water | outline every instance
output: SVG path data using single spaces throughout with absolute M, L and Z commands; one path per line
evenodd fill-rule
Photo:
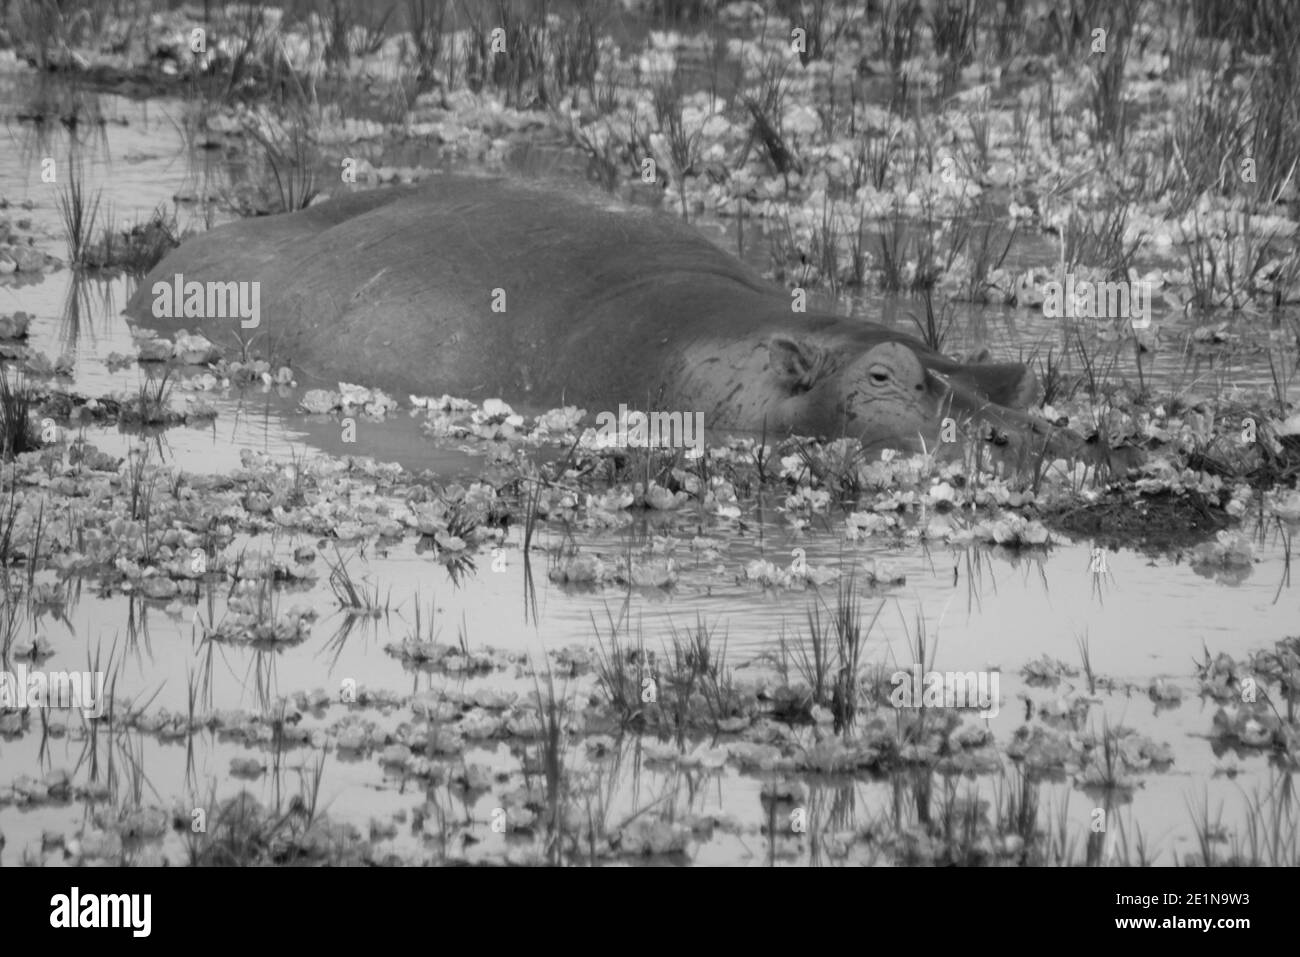
M 119 695 L 182 715 L 197 681 L 205 708 L 263 710 L 278 696 L 345 683 L 408 694 L 430 687 L 530 691 L 533 680 L 518 672 L 454 680 L 407 669 L 383 647 L 412 633 L 418 604 L 434 603 L 444 642 L 463 630 L 471 647 L 485 644 L 533 658 L 572 644 L 591 646 L 598 625 L 622 614 L 652 649 L 701 618 L 726 633 L 729 661 L 748 665 L 804 631 L 811 602 L 834 602 L 833 591 L 773 590 L 738 580 L 756 557 L 787 565 L 796 547 L 816 566 L 886 561 L 905 574 L 906 583 L 867 591 L 869 615 L 884 603 L 863 655 L 869 661 L 906 663 L 920 620 L 944 670 L 1001 669 L 1003 706 L 989 726 L 999 741 L 1009 740 L 1024 718 L 1023 694 L 1044 700 L 1018 677 L 1023 665 L 1044 655 L 1078 664 L 1080 638 L 1087 638 L 1094 670 L 1114 680 L 1117 690 L 1102 694 L 1092 724 L 1127 725 L 1174 749 L 1172 770 L 1144 775 L 1127 811 L 1169 852 L 1191 849 L 1188 801 L 1226 802 L 1229 819 L 1240 822 L 1241 794 L 1271 786 L 1273 772 L 1261 754 L 1215 756 L 1206 737 L 1215 705 L 1199 702 L 1190 668 L 1204 647 L 1241 658 L 1287 634 L 1297 619 L 1297 594 L 1286 577 L 1285 544 L 1276 534 L 1263 537 L 1248 575 L 1238 583 L 1215 580 L 1175 554 L 1107 553 L 1108 575 L 1093 573 L 1090 541 L 1031 551 L 844 541 L 840 517 L 819 517 L 799 532 L 775 501 L 735 522 L 686 514 L 635 516 L 626 527 L 607 531 L 542 529 L 533 549 L 531 588 L 521 556 L 522 529 L 509 530 L 502 568 L 481 552 L 475 569 L 456 576 L 410 539 L 355 547 L 297 534 L 243 536 L 239 545 L 285 558 L 302 545 L 317 546 L 316 582 L 284 596 L 320 612 L 307 642 L 275 652 L 202 644 L 193 603 L 171 613 L 160 604 L 120 594 L 101 598 L 89 580 L 74 586 L 63 620 L 46 613 L 30 623 L 54 650 L 46 670 L 84 669 L 88 653 L 117 648 Z M 337 423 L 296 412 L 297 392 L 260 387 L 210 395 L 219 415 L 209 426 L 176 428 L 148 440 L 153 460 L 192 474 L 224 474 L 240 466 L 240 449 L 256 449 L 284 461 L 318 452 L 367 456 L 469 483 L 485 466 L 482 450 L 431 441 L 406 414 L 362 429 L 355 445 L 341 444 Z M 220 157 L 191 154 L 179 132 L 182 103 L 163 99 L 140 103 L 104 95 L 104 140 L 87 153 L 87 180 L 120 222 L 136 219 L 203 183 Z M 81 280 L 65 268 L 32 285 L 0 286 L 2 309 L 35 314 L 29 345 L 50 356 L 72 354 L 74 391 L 94 396 L 137 390 L 145 374 L 136 366 L 109 372 L 106 357 L 135 351 L 121 309 L 133 292 L 129 278 Z M 768 813 L 759 798 L 762 777 L 725 770 L 715 786 L 696 788 L 689 771 L 659 768 L 638 785 L 626 764 L 609 770 L 611 807 L 627 809 L 648 800 L 637 788 L 678 795 L 684 813 L 734 815 L 740 822 L 701 844 L 698 862 L 805 861 L 807 852 L 758 839 Z M 167 808 L 196 782 L 211 781 L 223 796 L 246 786 L 268 803 L 291 776 L 267 775 L 248 785 L 229 776 L 230 760 L 251 753 L 245 744 L 202 733 L 190 758 L 182 741 L 128 735 L 116 771 L 129 781 L 139 768 L 151 804 Z M 567 544 L 615 557 L 643 549 L 661 535 L 677 536 L 681 577 L 672 589 L 575 588 L 556 585 L 546 576 Z M 422 802 L 373 759 L 327 752 L 321 792 L 332 816 L 362 829 Z M 41 248 L 64 256 L 53 186 L 41 183 L 34 160 L 44 148 L 27 127 L 11 120 L 0 133 L 0 191 L 11 204 L 35 203 L 31 212 L 10 208 L 12 218 L 30 217 Z M 83 778 L 87 743 L 76 732 L 50 738 L 31 730 L 0 742 L 0 786 L 62 766 Z M 0 824 L 13 855 L 39 852 L 42 830 L 73 832 L 84 822 L 80 802 L 10 802 L 0 801 Z M 1263 357 L 1236 356 L 1207 374 L 1161 352 L 1143 372 L 1156 387 L 1219 379 L 1262 387 L 1270 382 Z M 1053 342 L 1060 332 L 1039 314 L 979 309 L 989 344 L 1006 354 L 1024 343 Z M 892 806 L 898 783 L 814 783 L 814 792 L 859 824 Z M 326 562 L 338 560 L 388 597 L 390 608 L 377 618 L 350 619 L 337 609 Z M 85 437 L 112 455 L 125 456 L 145 440 L 113 428 L 88 428 Z M 489 742 L 467 751 L 466 761 L 508 768 L 515 759 L 505 743 Z M 869 295 L 860 308 L 905 326 L 910 303 Z M 1161 710 L 1145 694 L 1158 677 L 1186 691 L 1182 706 Z M 718 557 L 700 558 L 688 549 L 697 533 L 726 542 Z M 418 855 L 421 842 L 405 825 L 389 844 L 398 853 Z M 1085 829 L 1092 800 L 1074 791 L 1068 819 Z M 497 799 L 490 793 L 467 800 L 474 819 L 487 819 Z M 223 592 L 199 601 L 202 620 L 221 620 Z M 1072 794 L 1068 783 L 1045 784 L 1045 802 L 1057 807 Z M 734 224 L 702 224 L 724 247 L 733 244 Z M 327 727 L 342 714 L 337 704 L 327 714 L 304 717 L 304 726 Z M 198 207 L 181 206 L 181 224 L 202 222 Z M 761 267 L 766 255 L 750 230 L 750 257 Z M 1157 315 L 1175 339 L 1183 319 Z M 295 750 L 289 768 L 310 767 L 312 760 Z M 178 838 L 167 838 L 166 854 L 180 856 Z

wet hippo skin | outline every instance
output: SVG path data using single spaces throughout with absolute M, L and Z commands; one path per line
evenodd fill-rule
M 292 214 L 229 223 L 187 241 L 152 271 L 128 306 L 128 314 L 161 331 L 186 327 L 224 346 L 255 333 L 254 350 L 292 364 L 301 380 L 331 385 L 340 380 L 379 386 L 400 395 L 449 393 L 476 399 L 495 397 L 537 405 L 579 404 L 593 412 L 626 406 L 649 411 L 703 412 L 705 427 L 855 437 L 867 444 L 912 447 L 935 441 L 944 415 L 965 412 L 1008 429 L 1044 432 L 1044 425 L 1020 412 L 1038 395 L 1035 377 L 1021 363 L 960 363 L 933 352 L 918 340 L 863 319 L 791 311 L 791 296 L 669 215 L 615 208 L 602 197 L 512 180 L 437 176 L 422 186 L 352 193 Z M 158 319 L 152 315 L 153 284 L 179 274 L 189 281 L 260 281 L 260 326 L 241 331 L 239 319 Z M 491 308 L 504 295 L 504 312 Z

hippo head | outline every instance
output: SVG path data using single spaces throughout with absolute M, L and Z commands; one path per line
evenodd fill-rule
M 773 410 L 783 425 L 797 431 L 857 437 L 865 447 L 886 445 L 916 451 L 936 439 L 947 387 L 927 371 L 913 350 L 901 342 L 884 341 L 856 355 L 834 352 L 811 343 L 779 335 L 768 339 L 768 370 L 777 378 L 782 396 Z

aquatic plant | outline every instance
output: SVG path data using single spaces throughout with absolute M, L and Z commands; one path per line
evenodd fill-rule
M 920 291 L 925 309 L 924 320 L 909 312 L 909 317 L 923 342 L 930 348 L 936 351 L 942 351 L 944 343 L 955 327 L 957 314 L 956 303 L 944 302 L 937 316 L 933 302 L 933 290 L 929 285 Z
M 545 858 L 553 865 L 562 864 L 566 847 L 565 834 L 570 787 L 566 767 L 568 736 L 566 725 L 570 707 L 567 688 L 557 695 L 552 672 L 548 663 L 546 671 L 546 692 L 544 696 L 535 669 L 533 674 L 534 686 L 533 699 L 537 707 L 537 721 L 538 741 L 535 759 L 542 769 L 545 782 Z M 530 762 L 525 761 L 525 784 L 528 785 L 527 770 Z
M 39 437 L 31 422 L 31 415 L 36 406 L 36 395 L 23 379 L 11 383 L 9 375 L 0 371 L 0 458 L 6 461 L 12 460 L 14 456 L 40 448 Z
M 325 560 L 330 569 L 329 584 L 338 604 L 350 614 L 361 614 L 378 617 L 386 613 L 390 607 L 391 588 L 388 596 L 381 597 L 379 584 L 375 583 L 368 588 L 354 579 L 336 545 L 335 550 L 336 561 Z M 418 627 L 418 604 L 417 606 L 417 631 Z
M 1082 635 L 1076 635 L 1076 644 L 1080 657 L 1083 672 L 1087 680 L 1090 695 L 1096 695 L 1097 680 L 1093 669 L 1090 643 L 1088 634 L 1086 630 Z
M 386 27 L 397 5 L 391 3 L 381 15 L 368 4 L 356 4 L 347 0 L 328 0 L 326 16 L 323 25 L 325 40 L 323 46 L 325 62 L 338 66 L 347 66 L 354 56 L 361 57 L 377 52 L 384 42 Z
M 1246 798 L 1245 807 L 1244 837 L 1237 831 L 1232 832 L 1229 843 L 1231 860 L 1252 866 L 1294 867 L 1300 864 L 1300 825 L 1297 803 L 1283 780 L 1277 779 L 1287 771 L 1279 769 L 1273 772 L 1274 779 L 1263 789 L 1257 786 Z M 1194 815 L 1195 827 L 1203 855 L 1210 846 L 1212 838 L 1220 835 L 1206 828 L 1208 814 Z M 1208 867 L 1213 858 L 1203 858 Z M 1203 804 L 1208 806 L 1208 800 L 1203 799 Z
M 946 96 L 956 86 L 963 68 L 973 60 L 976 52 L 982 4 L 979 0 L 942 0 L 929 10 L 929 20 L 936 54 L 945 60 L 941 96 Z
M 83 265 L 106 269 L 124 269 L 133 275 L 142 276 L 150 271 L 166 254 L 179 245 L 180 239 L 175 213 L 168 215 L 161 204 L 142 222 L 118 230 L 110 215 L 100 227 L 99 238 L 84 250 Z
M 646 678 L 644 644 L 639 635 L 636 648 L 630 648 L 620 638 L 620 631 L 625 621 L 626 605 L 617 619 L 606 609 L 609 628 L 607 638 L 603 637 L 593 614 L 592 625 L 597 643 L 596 673 L 598 685 L 608 705 L 621 723 L 626 724 L 642 721 L 642 689 Z
M 892 112 L 903 113 L 909 98 L 909 82 L 903 71 L 903 63 L 916 55 L 916 48 L 922 33 L 922 21 L 924 9 L 920 0 L 886 0 L 882 8 L 878 26 L 880 48 L 889 66 L 890 74 L 894 81 L 890 96 L 889 107 Z
M 417 91 L 423 92 L 432 87 L 436 79 L 438 62 L 445 43 L 444 31 L 446 15 L 450 0 L 407 0 L 405 24 L 415 51 Z
M 41 72 L 74 69 L 76 64 L 73 51 L 102 29 L 108 9 L 90 0 L 17 0 L 4 6 L 5 25 L 10 29 L 10 40 Z
M 249 124 L 248 133 L 261 148 L 264 166 L 269 172 L 275 188 L 274 195 L 262 186 L 262 194 L 271 196 L 272 212 L 291 212 L 307 208 L 320 192 L 320 186 L 315 172 L 316 148 L 313 133 L 305 117 L 299 116 L 286 124 Z
M 93 196 L 89 195 L 85 183 L 85 172 L 80 164 L 73 164 L 71 156 L 66 166 L 67 180 L 59 191 L 57 203 L 64 230 L 70 263 L 77 266 L 86 265 L 91 248 L 91 242 L 100 205 L 102 190 L 97 190 Z
M 1103 272 L 1107 281 L 1126 281 L 1144 239 L 1142 232 L 1129 230 L 1129 218 L 1133 207 L 1129 204 L 1117 204 L 1098 211 L 1089 211 L 1073 206 L 1061 227 L 1060 271 L 1063 275 L 1077 272 L 1081 266 L 1093 267 Z
M 234 55 L 217 61 L 211 75 L 218 83 L 225 78 L 218 101 L 227 103 L 269 95 L 280 109 L 290 106 L 299 109 L 306 107 L 314 99 L 290 61 L 278 29 L 267 8 L 256 4 L 247 4 L 237 8 L 227 27 L 234 44 Z M 205 84 L 205 99 L 211 94 L 211 84 Z M 197 87 L 192 86 L 189 91 L 191 98 L 197 94 Z
M 1144 0 L 1117 0 L 1108 8 L 1093 8 L 1093 19 L 1084 23 L 1103 23 L 1101 27 L 1086 26 L 1090 41 L 1096 42 L 1094 30 L 1101 28 L 1104 47 L 1099 56 L 1090 57 L 1089 77 L 1091 88 L 1088 104 L 1092 114 L 1091 139 L 1101 146 L 1103 162 L 1123 153 L 1130 125 L 1129 106 L 1125 98 L 1125 65 L 1134 22 Z
M 679 201 L 679 212 L 684 222 L 689 220 L 689 209 L 686 196 L 687 178 L 698 174 L 701 157 L 702 127 L 688 129 L 684 116 L 684 96 L 681 79 L 675 74 L 656 83 L 652 92 L 653 109 L 659 131 L 666 141 L 668 154 L 665 158 L 671 161 L 671 175 L 677 189 Z
M 120 416 L 123 421 L 147 426 L 172 424 L 178 421 L 183 421 L 183 416 L 170 409 L 170 399 L 173 388 L 171 380 L 174 369 L 168 366 L 161 376 L 146 375 L 141 381 L 134 396 L 122 405 Z

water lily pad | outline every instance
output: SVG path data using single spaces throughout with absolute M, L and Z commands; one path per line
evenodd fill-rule
M 0 339 L 9 340 L 26 338 L 33 317 L 25 312 L 19 311 L 14 313 L 0 316 Z

